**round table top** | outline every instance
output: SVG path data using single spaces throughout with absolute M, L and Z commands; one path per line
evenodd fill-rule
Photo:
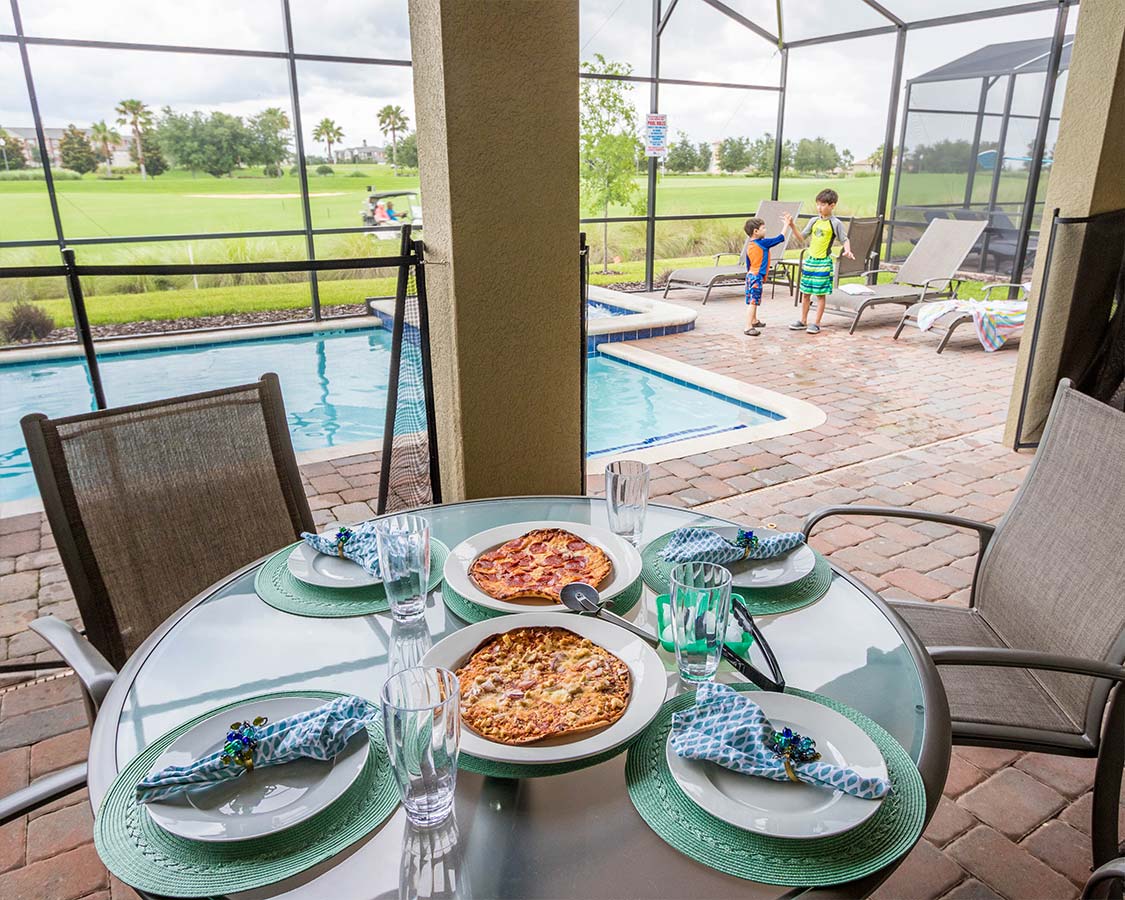
M 624 754 L 599 765 L 564 775 L 519 781 L 485 778 L 462 770 L 458 776 L 454 821 L 434 831 L 410 828 L 400 807 L 382 827 L 343 854 L 299 876 L 238 898 L 394 898 L 404 880 L 409 896 L 570 897 L 781 896 L 787 889 L 729 877 L 684 857 L 657 837 L 634 811 L 624 786 Z M 428 597 L 424 629 L 402 628 L 386 614 L 331 619 L 294 616 L 267 606 L 253 591 L 258 562 L 201 594 L 156 631 L 126 664 L 100 711 L 91 739 L 89 788 L 95 810 L 117 771 L 161 734 L 209 709 L 264 692 L 311 689 L 345 692 L 376 700 L 389 669 L 416 661 L 433 642 L 464 626 L 434 592 Z M 790 686 L 824 694 L 862 711 L 889 731 L 919 764 L 933 811 L 944 779 L 949 732 L 940 724 L 940 685 L 931 663 L 913 636 L 876 596 L 836 568 L 827 596 L 803 609 L 773 617 L 757 617 Z M 515 522 L 557 519 L 608 527 L 604 500 L 584 497 L 532 497 L 463 502 L 423 509 L 433 535 L 451 547 L 481 530 Z M 689 510 L 649 504 L 642 544 L 679 527 L 722 521 Z M 653 593 L 647 589 L 631 618 L 655 632 Z M 669 676 L 669 695 L 679 690 L 678 679 Z M 857 884 L 857 894 L 870 889 L 876 882 Z M 217 663 L 238 657 L 237 668 Z M 754 663 L 768 672 L 760 655 Z

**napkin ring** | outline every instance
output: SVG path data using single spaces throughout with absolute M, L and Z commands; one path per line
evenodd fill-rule
M 743 559 L 747 559 L 758 547 L 759 543 L 759 538 L 755 536 L 753 530 L 745 530 L 739 529 L 735 541 L 736 546 L 743 549 Z
M 352 538 L 354 534 L 351 529 L 341 525 L 334 538 L 335 543 L 336 555 L 341 558 L 345 558 L 344 548 L 348 541 Z
M 232 724 L 227 734 L 221 761 L 224 765 L 234 764 L 242 767 L 251 772 L 254 767 L 254 753 L 259 743 L 259 734 L 258 730 L 269 722 L 266 717 L 259 716 L 248 722 L 237 722 Z
M 781 758 L 787 775 L 791 781 L 800 783 L 792 764 L 817 761 L 821 758 L 813 739 L 795 732 L 788 728 L 778 731 L 774 731 L 767 740 L 767 746 L 777 757 Z

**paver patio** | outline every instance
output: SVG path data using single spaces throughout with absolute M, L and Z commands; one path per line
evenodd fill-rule
M 934 339 L 912 332 L 893 343 L 893 314 L 873 314 L 853 337 L 831 316 L 818 337 L 786 330 L 793 310 L 781 292 L 762 309 L 769 326 L 759 338 L 742 336 L 744 308 L 736 292 L 714 294 L 693 332 L 642 342 L 645 349 L 818 404 L 829 416 L 824 424 L 808 431 L 661 463 L 654 468 L 654 499 L 789 530 L 822 504 L 859 502 L 911 506 L 995 522 L 1009 505 L 1032 457 L 1007 451 L 1000 443 L 1016 355 L 1012 348 L 986 355 L 966 327 L 940 357 Z M 960 747 L 954 752 L 944 799 L 920 844 L 878 894 L 894 898 L 1075 897 L 1088 873 L 1093 761 Z M 933 523 L 846 518 L 826 522 L 812 543 L 885 596 L 966 605 L 977 543 L 975 536 Z M 0 829 L 0 898 L 66 900 L 136 896 L 109 878 L 90 844 L 91 815 L 83 791 Z M 84 757 L 88 736 L 74 677 L 58 675 L 0 692 L 0 795 Z M 76 619 L 74 601 L 41 515 L 0 520 L 0 659 L 45 660 L 45 649 L 25 624 L 42 613 Z M 373 513 L 378 458 L 369 454 L 310 465 L 302 469 L 317 523 L 358 520 Z M 601 476 L 590 475 L 588 489 L 597 493 Z M 1120 821 L 1125 834 L 1125 796 Z

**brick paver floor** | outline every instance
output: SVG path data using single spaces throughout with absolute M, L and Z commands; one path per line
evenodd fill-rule
M 815 403 L 825 410 L 828 420 L 816 429 L 661 463 L 654 469 L 653 493 L 657 500 L 785 529 L 797 528 L 806 514 L 823 505 L 854 502 L 910 506 L 994 521 L 1007 509 L 1031 459 L 999 444 L 1016 357 L 1012 349 L 985 355 L 967 327 L 942 356 L 935 354 L 936 340 L 913 331 L 892 342 L 894 316 L 876 314 L 853 337 L 831 317 L 818 337 L 786 330 L 793 312 L 781 292 L 762 309 L 769 326 L 759 338 L 742 336 L 744 308 L 736 292 L 714 295 L 693 332 L 642 342 L 645 349 Z M 1088 873 L 1093 761 L 959 747 L 954 753 L 943 801 L 919 845 L 878 894 L 887 898 L 1075 897 Z M 976 538 L 945 526 L 900 520 L 839 518 L 824 523 L 812 543 L 884 595 L 965 606 L 971 585 Z M 0 898 L 68 900 L 134 896 L 101 868 L 90 842 L 91 814 L 83 791 L 0 829 Z M 88 736 L 73 676 L 59 675 L 0 692 L 0 795 L 84 757 Z M 54 614 L 74 621 L 78 614 L 48 529 L 39 514 L 0 520 L 0 659 L 41 660 L 50 656 L 25 624 L 37 615 Z M 306 466 L 302 470 L 318 523 L 353 521 L 372 515 L 379 459 L 367 454 Z M 587 488 L 597 493 L 601 477 L 592 474 Z M 1120 823 L 1125 834 L 1125 796 Z

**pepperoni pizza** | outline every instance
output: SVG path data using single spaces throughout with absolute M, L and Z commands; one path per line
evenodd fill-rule
M 562 587 L 569 583 L 582 582 L 597 587 L 610 572 L 611 564 L 605 552 L 569 531 L 553 528 L 534 530 L 509 541 L 478 557 L 471 565 L 469 574 L 474 583 L 491 598 L 502 600 L 525 597 L 558 601 Z

